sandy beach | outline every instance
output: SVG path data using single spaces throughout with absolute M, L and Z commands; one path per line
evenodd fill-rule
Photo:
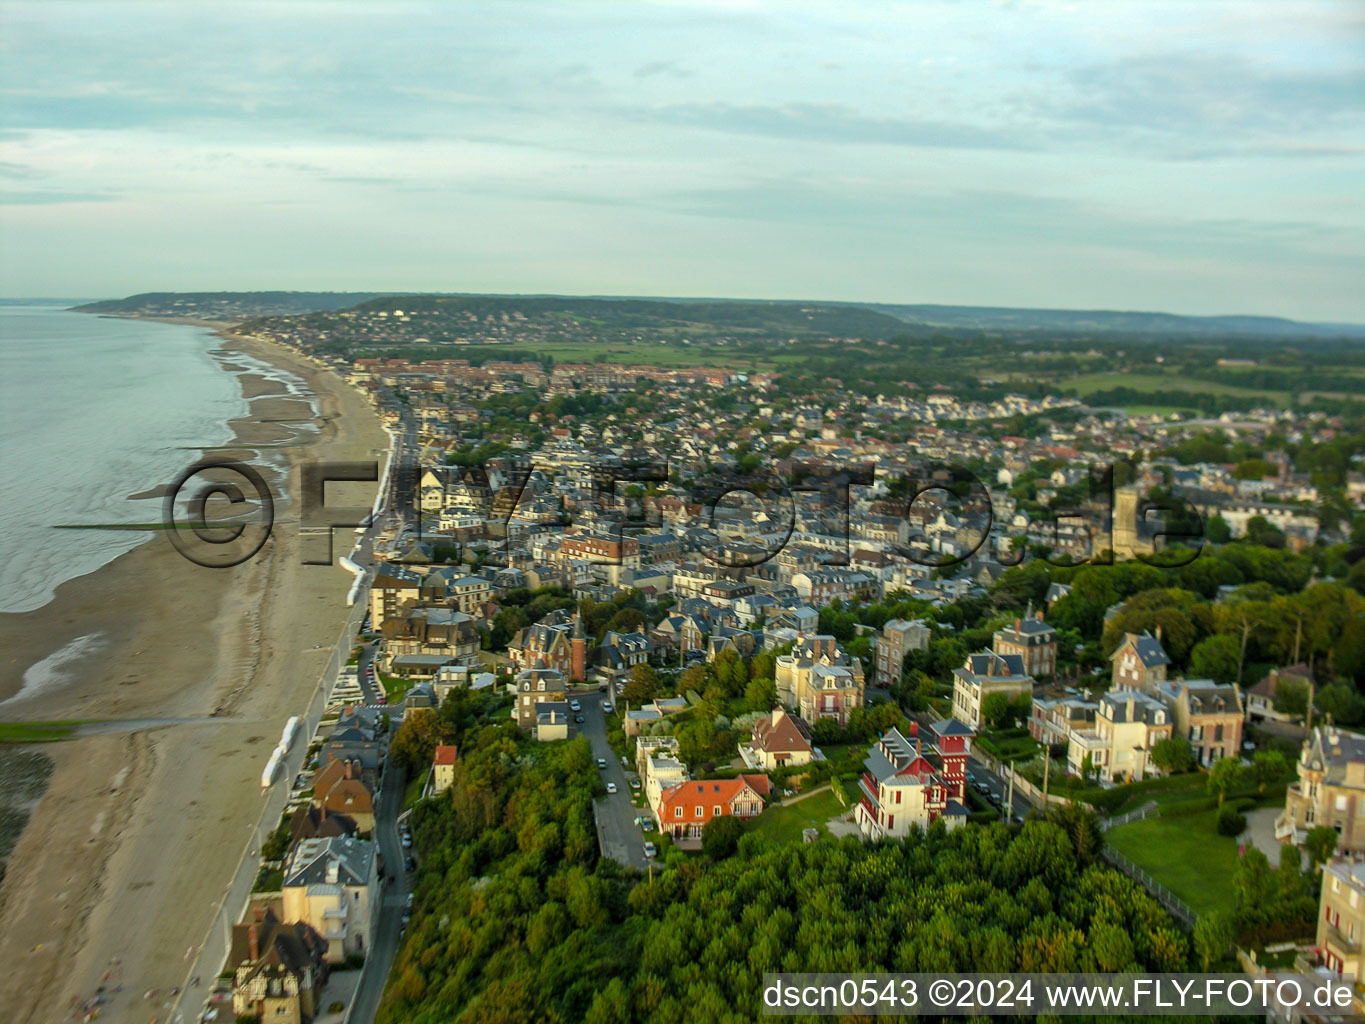
M 0 721 L 100 720 L 123 724 L 41 748 L 56 761 L 52 781 L 10 858 L 0 906 L 0 954 L 13 966 L 0 983 L 4 1020 L 35 1023 L 71 1020 L 74 1003 L 102 985 L 123 987 L 101 1011 L 100 1021 L 162 1021 L 169 989 L 184 982 L 188 953 L 203 942 L 237 864 L 250 843 L 261 806 L 260 770 L 287 717 L 306 706 L 348 613 L 344 596 L 353 577 L 335 566 L 301 566 L 292 512 L 297 475 L 290 473 L 291 500 L 257 556 L 231 569 L 207 569 L 185 560 L 161 535 L 96 571 L 61 585 L 50 603 L 31 612 L 0 615 Z M 282 453 L 291 467 L 308 458 L 350 460 L 381 458 L 389 442 L 369 404 L 334 374 L 275 345 L 224 337 L 225 364 L 237 370 L 252 413 L 232 424 L 237 439 L 222 451 L 245 459 Z M 278 384 L 231 361 L 236 351 L 302 377 L 319 407 L 280 392 Z M 168 482 L 149 479 L 136 488 L 145 492 Z M 344 554 L 348 543 L 338 535 L 336 554 Z

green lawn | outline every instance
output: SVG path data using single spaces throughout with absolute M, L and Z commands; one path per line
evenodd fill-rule
M 72 734 L 81 721 L 52 721 L 48 722 L 34 722 L 0 723 L 0 743 L 24 744 L 29 743 L 51 742 L 66 739 Z
M 827 790 L 788 806 L 776 805 L 768 808 L 750 823 L 750 828 L 776 841 L 798 843 L 802 841 L 802 832 L 805 828 L 816 827 L 824 834 L 824 826 L 827 821 L 844 813 L 847 809 L 838 799 L 832 790 Z
M 1236 866 L 1238 846 L 1235 838 L 1220 836 L 1215 829 L 1216 809 L 1193 815 L 1172 817 L 1152 817 L 1113 829 L 1105 835 L 1108 843 L 1154 877 L 1199 914 L 1232 907 L 1236 901 L 1231 879 Z

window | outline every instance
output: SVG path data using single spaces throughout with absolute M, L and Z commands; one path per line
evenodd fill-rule
M 901 792 L 898 788 L 896 791 L 896 796 L 895 803 L 901 803 Z
M 1335 798 L 1335 809 L 1339 811 L 1345 811 L 1347 804 L 1347 797 L 1343 794 L 1338 794 Z
M 683 814 L 683 809 L 680 807 L 675 807 L 675 818 L 681 818 Z
M 703 813 L 703 808 L 699 805 L 694 808 L 694 816 L 698 818 L 702 817 Z
M 723 812 L 722 811 L 722 807 L 719 805 L 713 805 L 713 816 L 721 816 Z

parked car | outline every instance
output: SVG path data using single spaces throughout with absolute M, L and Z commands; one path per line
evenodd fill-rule
M 412 847 L 412 836 L 404 834 L 401 839 L 401 844 L 404 849 Z
M 645 816 L 637 816 L 634 820 L 635 825 L 643 829 L 649 828 L 652 824 L 652 820 Z
M 657 854 L 657 846 L 652 842 L 646 842 L 644 845 L 644 853 L 647 858 L 654 858 Z
M 607 701 L 601 704 L 603 713 L 608 715 L 612 714 L 614 710 L 611 702 Z
M 575 715 L 575 723 L 580 724 L 585 723 L 585 717 L 581 714 Z
M 405 861 L 405 867 L 408 872 L 412 872 L 416 870 L 416 861 L 410 856 L 408 856 Z
M 617 792 L 617 788 L 614 782 L 606 782 L 606 789 L 608 794 L 614 794 Z
M 607 761 L 603 758 L 597 758 L 597 766 L 599 770 L 605 770 L 607 767 Z
M 570 703 L 571 710 L 576 712 L 581 710 L 581 703 L 577 700 L 572 700 Z
M 632 778 L 629 780 L 630 788 L 638 790 L 640 787 L 640 780 L 637 778 Z

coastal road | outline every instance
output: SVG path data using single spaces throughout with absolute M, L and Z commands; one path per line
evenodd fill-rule
M 382 900 L 369 951 L 352 1002 L 348 1024 L 370 1024 L 373 1020 L 400 941 L 401 918 L 410 887 L 396 821 L 401 805 L 406 783 L 405 773 L 396 765 L 390 765 L 385 772 L 376 809 L 375 839 L 378 843 L 385 874 L 390 880 L 381 886 Z M 324 1004 L 328 1002 L 324 988 Z
M 617 793 L 598 798 L 593 808 L 602 853 L 624 865 L 644 871 L 649 866 L 643 847 L 645 839 L 641 829 L 633 821 L 646 812 L 632 803 L 629 779 L 636 774 L 632 771 L 629 776 L 607 741 L 605 717 L 601 709 L 602 695 L 595 694 L 569 694 L 581 701 L 585 722 L 576 728 L 591 741 L 594 758 L 606 760 L 607 768 L 599 772 L 604 782 L 616 783 Z

